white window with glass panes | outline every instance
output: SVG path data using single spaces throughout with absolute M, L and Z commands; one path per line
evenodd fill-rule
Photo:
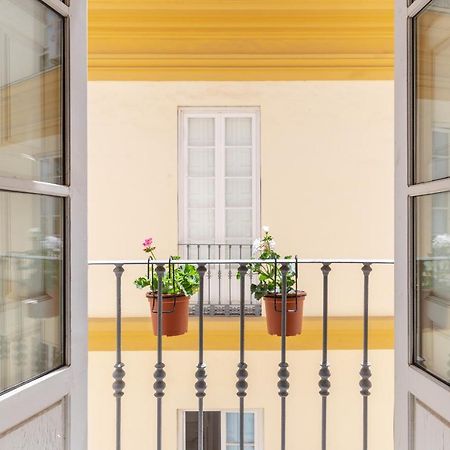
M 210 450 L 239 450 L 240 422 L 239 412 L 236 410 L 218 410 L 214 411 L 205 411 L 203 417 L 203 430 L 204 448 Z M 244 414 L 244 450 L 263 450 L 263 417 L 262 410 L 257 409 L 255 410 L 247 410 Z M 179 450 L 198 450 L 198 411 L 179 411 Z
M 179 108 L 179 244 L 185 257 L 249 257 L 251 243 L 258 233 L 260 226 L 260 113 L 258 107 L 235 107 L 231 108 Z

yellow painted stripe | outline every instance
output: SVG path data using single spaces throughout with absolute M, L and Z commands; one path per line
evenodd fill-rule
M 239 322 L 237 318 L 216 318 L 206 317 L 205 322 L 205 332 L 204 337 L 206 350 L 239 350 Z M 361 317 L 331 317 L 329 323 L 329 350 L 349 350 L 362 348 L 362 338 L 363 322 Z M 123 351 L 150 351 L 156 349 L 156 339 L 152 332 L 150 318 L 124 318 L 123 323 Z M 115 351 L 115 319 L 109 318 L 90 318 L 89 323 L 89 351 Z M 247 318 L 246 323 L 246 349 L 255 351 L 270 350 L 278 350 L 280 346 L 280 338 L 268 335 L 266 329 L 265 318 Z M 322 319 L 318 317 L 305 317 L 304 322 L 304 330 L 302 335 L 288 338 L 288 350 L 317 350 L 322 348 Z M 392 349 L 394 345 L 394 321 L 392 317 L 370 317 L 370 333 L 369 337 L 370 349 Z M 164 349 L 173 351 L 196 350 L 198 346 L 198 319 L 191 318 L 189 324 L 189 332 L 183 336 L 164 338 Z

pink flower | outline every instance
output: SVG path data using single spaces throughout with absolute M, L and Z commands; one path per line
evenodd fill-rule
M 146 247 L 151 247 L 153 243 L 153 239 L 151 237 L 146 239 L 145 239 L 143 243 L 143 246 Z

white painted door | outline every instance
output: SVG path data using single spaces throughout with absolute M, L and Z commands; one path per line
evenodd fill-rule
M 450 190 L 450 0 L 396 0 L 396 401 L 395 428 L 396 450 L 450 450 Z
M 86 185 L 86 5 L 84 0 L 63 1 L 59 0 L 0 0 L 0 450 L 87 450 L 87 394 Z

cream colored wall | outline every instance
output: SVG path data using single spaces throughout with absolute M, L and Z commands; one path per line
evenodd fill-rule
M 304 82 L 89 82 L 89 259 L 142 258 L 141 239 L 150 235 L 156 239 L 159 257 L 167 257 L 177 251 L 177 107 L 182 106 L 261 106 L 262 223 L 270 225 L 281 253 L 298 255 L 305 258 L 393 258 L 393 81 L 308 81 Z M 336 267 L 331 274 L 331 314 L 361 315 L 362 277 L 359 267 Z M 90 316 L 114 316 L 114 280 L 110 269 L 90 268 Z M 372 272 L 371 313 L 390 316 L 393 312 L 392 268 L 381 268 Z M 301 287 L 309 292 L 306 314 L 317 315 L 321 313 L 321 275 L 319 267 L 302 269 Z M 149 310 L 141 292 L 135 290 L 130 281 L 140 272 L 136 269 L 127 269 L 124 281 L 125 315 L 146 315 Z
M 290 376 L 290 393 L 287 400 L 288 415 L 287 424 L 287 448 L 320 449 L 321 415 L 321 402 L 317 384 L 321 353 L 317 351 L 294 351 L 288 353 Z M 329 415 L 328 434 L 330 450 L 360 450 L 362 441 L 361 397 L 358 385 L 361 353 L 357 351 L 329 351 L 329 357 L 332 375 L 331 382 L 331 394 L 328 401 Z M 156 402 L 152 392 L 155 352 L 124 352 L 123 357 L 126 374 L 126 385 L 123 400 L 123 450 L 148 450 L 155 449 Z M 249 365 L 247 408 L 264 408 L 264 450 L 279 449 L 280 402 L 277 392 L 277 371 L 280 356 L 278 352 L 247 352 L 246 359 Z M 115 354 L 111 352 L 91 352 L 89 356 L 89 383 L 90 387 L 89 420 L 89 450 L 114 449 L 114 420 L 115 407 L 110 383 Z M 178 450 L 177 409 L 195 409 L 197 404 L 194 387 L 197 352 L 165 352 L 164 357 L 167 375 L 167 385 L 163 409 L 164 450 Z M 369 447 L 374 449 L 393 450 L 393 423 L 394 356 L 391 350 L 377 350 L 370 353 L 373 375 L 373 387 L 369 402 Z M 237 409 L 238 403 L 235 387 L 237 364 L 239 356 L 237 352 L 206 352 L 208 383 L 205 409 Z

